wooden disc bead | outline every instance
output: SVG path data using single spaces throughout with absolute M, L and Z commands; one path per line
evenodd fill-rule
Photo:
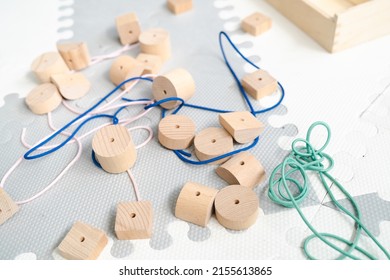
M 232 185 L 237 184 L 247 187 L 252 188 L 252 189 L 265 179 L 265 172 L 263 167 L 261 164 L 253 155 L 246 151 L 245 151 L 233 156 L 233 157 L 216 169 L 216 173 L 223 179 L 228 183 Z
M 4 223 L 19 211 L 19 207 L 4 190 L 0 186 L 0 226 Z
M 60 74 L 56 74 L 51 76 L 51 80 L 57 87 L 60 93 L 65 99 L 72 100 L 78 99 L 86 95 L 90 89 L 91 85 L 90 81 L 81 73 L 64 73 Z
M 123 82 L 128 74 L 134 67 L 138 65 L 138 63 L 133 57 L 125 55 L 122 55 L 115 59 L 111 66 L 109 73 L 110 80 L 116 85 L 118 85 Z
M 62 98 L 56 86 L 50 83 L 44 83 L 34 88 L 27 96 L 25 100 L 26 104 L 33 113 L 38 114 L 45 114 L 52 111 L 58 107 L 62 103 Z
M 119 125 L 110 125 L 100 129 L 94 136 L 92 142 L 92 147 L 97 160 L 101 165 L 104 170 L 110 173 L 119 173 L 124 172 L 133 166 L 135 162 L 137 154 L 131 136 L 126 127 Z
M 86 68 L 90 63 L 90 56 L 88 48 L 86 44 L 87 43 L 82 42 L 80 43 L 70 43 L 58 44 L 57 47 L 58 50 L 68 67 L 73 70 L 80 70 Z
M 191 182 L 185 184 L 180 193 L 177 200 L 175 210 L 175 216 L 180 219 L 201 226 L 205 227 L 208 223 L 213 212 L 213 206 L 215 197 L 219 190 L 212 188 L 199 184 Z
M 140 47 L 142 53 L 152 54 L 157 55 L 161 57 L 163 61 L 165 61 L 170 58 L 171 54 L 171 46 L 169 33 L 165 30 L 160 28 L 153 28 L 155 29 L 150 29 L 141 33 L 139 37 Z
M 188 148 L 192 143 L 195 136 L 195 132 L 196 128 L 194 123 L 189 117 L 182 115 L 169 115 L 161 120 L 158 126 L 158 138 L 161 145 L 169 149 L 175 150 L 184 149 Z
M 31 70 L 35 73 L 36 77 L 43 83 L 50 82 L 50 77 L 54 74 L 65 73 L 69 71 L 68 67 L 59 53 L 55 52 L 48 52 L 41 55 L 34 60 L 31 66 Z
M 219 223 L 226 228 L 234 230 L 243 230 L 248 228 L 255 223 L 258 215 L 259 203 L 257 195 L 249 188 L 238 185 L 231 185 L 224 188 L 219 191 L 215 199 L 215 207 L 216 217 Z
M 233 138 L 222 128 L 214 127 L 210 127 L 203 130 L 198 134 L 196 135 L 194 139 L 195 153 L 198 159 L 202 161 L 210 159 L 224 154 L 233 151 Z M 225 162 L 229 158 L 227 157 L 213 162 L 210 164 L 217 164 Z
M 153 97 L 158 101 L 170 97 L 177 97 L 181 98 L 185 101 L 189 100 L 193 95 L 195 91 L 195 83 L 190 73 L 184 69 L 178 68 L 167 73 L 159 76 L 154 79 L 152 87 Z M 162 108 L 170 109 L 174 108 L 181 103 L 178 101 L 172 101 L 161 104 Z

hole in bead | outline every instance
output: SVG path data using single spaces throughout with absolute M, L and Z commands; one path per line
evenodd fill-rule
M 257 17 L 254 19 L 257 21 L 260 19 Z
M 114 138 L 110 138 L 109 140 L 111 143 L 115 141 L 115 139 Z
M 135 218 L 136 216 L 136 214 L 135 213 L 131 213 L 130 216 L 131 218 Z
M 146 59 L 143 61 L 146 63 L 148 63 L 148 60 Z
M 129 34 L 132 34 L 133 33 L 132 30 L 129 30 Z
M 236 205 L 240 203 L 240 202 L 237 198 L 234 202 L 235 205 L 236 203 Z
M 180 125 L 175 125 L 175 126 L 177 129 L 180 128 Z
M 243 118 L 239 119 L 242 121 L 245 121 L 245 119 Z
M 245 165 L 245 163 L 246 162 L 242 161 L 241 160 L 240 165 Z
M 82 244 L 85 240 L 85 237 L 82 236 L 80 239 L 80 241 Z
M 155 34 L 153 34 L 153 37 L 157 37 L 157 35 Z
M 163 92 L 166 96 L 167 92 L 166 89 L 165 91 L 164 89 Z
M 257 79 L 260 81 L 262 81 L 262 78 L 260 77 Z
M 67 60 L 72 63 L 73 62 L 72 59 Z
M 0 215 L 2 213 L 2 209 L 0 209 Z
M 121 70 L 123 70 L 123 66 L 121 64 L 120 69 Z
M 216 139 L 212 139 L 211 141 L 212 143 L 216 143 Z
M 200 192 L 198 190 L 196 193 L 196 196 L 200 196 Z

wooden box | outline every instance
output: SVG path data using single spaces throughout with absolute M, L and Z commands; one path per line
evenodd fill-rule
M 390 0 L 265 0 L 268 2 L 326 49 L 331 52 L 336 52 L 390 33 Z

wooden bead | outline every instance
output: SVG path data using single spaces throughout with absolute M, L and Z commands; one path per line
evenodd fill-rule
M 208 223 L 213 212 L 213 208 L 214 200 L 219 190 L 212 188 L 203 185 L 191 182 L 185 184 L 180 193 L 177 200 L 175 210 L 175 216 L 180 219 L 203 227 L 207 226 Z
M 153 217 L 153 212 L 152 205 L 150 201 L 138 201 L 136 202 L 122 202 L 118 204 L 115 225 L 115 230 L 117 238 L 121 240 L 146 239 L 152 237 Z
M 261 164 L 253 155 L 246 151 L 245 151 L 233 156 L 233 157 L 216 169 L 216 173 L 223 179 L 228 183 L 232 185 L 236 184 L 251 188 L 252 189 L 261 183 L 265 178 L 265 172 L 263 167 Z
M 242 85 L 247 93 L 251 95 L 254 99 L 258 100 L 268 95 L 270 95 L 277 90 L 278 85 L 276 80 L 264 70 L 258 70 L 250 74 L 247 74 L 242 80 Z
M 190 10 L 192 9 L 192 0 L 168 0 L 167 2 L 167 6 L 169 10 L 173 13 L 177 15 Z
M 62 98 L 56 86 L 50 83 L 44 83 L 34 88 L 27 96 L 25 100 L 26 104 L 33 113 L 38 114 L 45 114 L 52 111 L 58 107 L 62 103 Z
M 143 74 L 157 74 L 160 70 L 162 66 L 163 63 L 161 57 L 157 55 L 148 54 L 142 53 L 140 53 L 136 58 L 137 61 L 142 65 L 144 69 Z
M 193 121 L 189 117 L 182 115 L 169 115 L 161 120 L 158 126 L 158 139 L 161 145 L 169 149 L 174 150 L 186 149 L 191 145 L 195 136 L 196 127 Z
M 69 43 L 59 44 L 58 43 L 57 48 L 63 59 L 69 68 L 69 69 L 76 70 L 81 70 L 87 67 L 90 63 L 90 56 L 88 48 L 86 43 L 82 42 L 80 43 Z
M 178 68 L 167 73 L 163 75 L 158 76 L 154 79 L 152 87 L 153 97 L 158 101 L 170 97 L 177 97 L 181 98 L 185 101 L 189 100 L 193 95 L 195 91 L 195 83 L 190 73 L 184 69 Z M 170 109 L 174 108 L 181 103 L 178 101 L 172 101 L 161 104 L 162 108 Z
M 234 230 L 243 230 L 248 228 L 255 223 L 258 215 L 259 201 L 255 192 L 249 188 L 238 185 L 231 185 L 224 188 L 219 191 L 215 198 L 215 209 L 216 217 L 219 223 L 226 228 Z
M 153 28 L 155 29 L 150 29 L 141 33 L 139 37 L 140 47 L 142 53 L 152 54 L 157 55 L 161 57 L 163 61 L 165 61 L 170 58 L 171 54 L 171 46 L 169 33 L 165 30 L 160 28 Z
M 138 39 L 141 31 L 139 22 L 137 17 L 135 13 L 127 13 L 116 18 L 116 26 L 120 41 L 122 45 L 126 45 L 131 44 L 138 42 Z
M 4 223 L 19 211 L 19 207 L 4 190 L 0 186 L 0 225 L 4 224 Z
M 245 32 L 249 33 L 254 36 L 257 36 L 265 32 L 271 28 L 272 24 L 272 20 L 268 17 L 258 12 L 256 12 L 252 14 L 243 19 L 241 23 L 241 27 Z
M 72 100 L 78 99 L 86 95 L 91 88 L 91 84 L 87 78 L 81 73 L 66 73 L 62 74 L 56 74 L 51 76 L 52 83 L 56 85 L 60 93 L 65 99 Z
M 198 159 L 202 161 L 210 159 L 224 154 L 233 151 L 233 140 L 231 136 L 222 128 L 210 127 L 203 130 L 198 134 L 196 135 L 194 139 L 195 153 Z M 225 162 L 230 157 L 227 157 L 213 162 L 210 164 L 217 164 Z
M 138 63 L 133 57 L 125 55 L 122 55 L 115 59 L 111 66 L 109 73 L 109 75 L 110 79 L 113 84 L 118 85 L 123 82 L 126 78 L 126 77 L 131 70 L 138 65 Z
M 248 143 L 252 141 L 262 133 L 264 129 L 264 124 L 260 122 L 257 118 L 247 111 L 239 112 L 224 113 L 219 115 L 219 121 L 220 123 L 238 143 Z
M 92 142 L 92 147 L 97 160 L 101 165 L 104 170 L 110 173 L 119 173 L 124 172 L 133 166 L 136 160 L 137 153 L 130 134 L 126 128 L 126 127 L 119 125 L 110 125 L 102 128 L 94 135 Z
M 124 79 L 125 80 L 127 80 L 134 77 L 139 77 L 143 75 L 145 73 L 143 65 L 139 64 L 137 64 L 133 66 L 126 75 Z M 126 89 L 130 87 L 135 81 L 133 80 L 134 81 L 127 82 L 123 84 L 122 89 Z
M 104 232 L 87 224 L 76 222 L 60 244 L 58 248 L 60 255 L 67 259 L 72 260 L 94 260 L 98 258 L 100 254 L 108 243 L 108 238 Z
M 34 60 L 31 66 L 31 69 L 35 74 L 39 81 L 44 82 L 42 83 L 50 82 L 50 77 L 54 74 L 66 73 L 70 70 L 59 53 L 55 52 L 48 52 L 41 55 Z

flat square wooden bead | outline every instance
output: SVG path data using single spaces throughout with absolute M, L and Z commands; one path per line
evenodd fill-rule
M 58 248 L 60 255 L 67 259 L 72 260 L 94 260 L 98 258 L 100 254 L 108 243 L 108 238 L 104 232 L 87 224 L 76 222 L 60 244 Z
M 271 28 L 272 24 L 272 20 L 268 17 L 258 12 L 256 12 L 252 14 L 243 19 L 241 23 L 241 27 L 245 32 L 249 33 L 254 36 L 257 36 L 265 32 Z
M 278 87 L 277 80 L 272 77 L 269 73 L 263 70 L 258 70 L 250 74 L 247 74 L 242 80 L 242 85 L 247 93 L 251 95 L 254 99 L 258 100 L 266 96 L 270 95 L 276 91 Z
M 188 148 L 192 143 L 195 136 L 196 127 L 194 122 L 188 117 L 183 115 L 170 115 L 166 117 L 161 120 L 158 126 L 158 139 L 161 145 L 169 149 L 174 150 L 179 150 Z
M 167 3 L 168 9 L 173 13 L 177 15 L 190 10 L 192 9 L 192 0 L 168 0 Z
M 88 48 L 86 43 L 84 42 L 80 42 L 82 43 L 69 43 L 57 44 L 57 48 L 62 57 L 69 68 L 69 69 L 76 70 L 80 70 L 86 68 L 90 63 L 90 56 Z
M 114 85 L 118 85 L 124 81 L 131 70 L 135 68 L 135 67 L 139 65 L 138 61 L 133 58 L 133 57 L 126 55 L 121 55 L 114 60 L 112 64 L 109 72 L 109 76 L 111 81 Z
M 135 59 L 142 65 L 144 69 L 143 74 L 157 74 L 160 70 L 162 66 L 163 62 L 160 56 L 156 55 L 141 53 Z
M 121 240 L 146 239 L 152 237 L 153 219 L 153 212 L 152 205 L 150 201 L 138 201 L 136 202 L 122 202 L 118 204 L 115 225 L 115 230 L 117 238 Z
M 34 60 L 31 66 L 31 70 L 33 71 L 36 76 L 38 80 L 44 83 L 50 82 L 50 77 L 54 74 L 68 73 L 69 69 L 67 65 L 64 61 L 60 54 L 56 52 L 48 52 L 41 55 Z
M 1 187 L 0 190 L 0 225 L 4 224 L 7 220 L 8 220 L 19 211 L 19 207 L 11 198 Z
M 54 110 L 60 105 L 63 99 L 57 88 L 54 84 L 50 83 L 46 83 L 39 85 L 32 90 L 26 97 L 25 101 L 30 110 L 35 114 L 45 114 Z
M 60 93 L 65 99 L 72 100 L 78 99 L 86 95 L 89 90 L 90 90 L 91 84 L 84 74 L 80 73 L 65 73 L 63 74 L 56 74 L 51 76 L 51 80 L 57 87 Z
M 123 45 L 132 44 L 138 42 L 138 40 L 140 33 L 140 26 L 138 20 L 138 19 L 135 13 L 127 13 L 116 18 L 116 26 L 120 40 L 121 44 Z
M 219 115 L 219 121 L 220 123 L 238 143 L 248 143 L 252 141 L 262 133 L 264 129 L 264 124 L 260 121 L 248 111 L 241 112 L 237 112 L 225 113 Z

